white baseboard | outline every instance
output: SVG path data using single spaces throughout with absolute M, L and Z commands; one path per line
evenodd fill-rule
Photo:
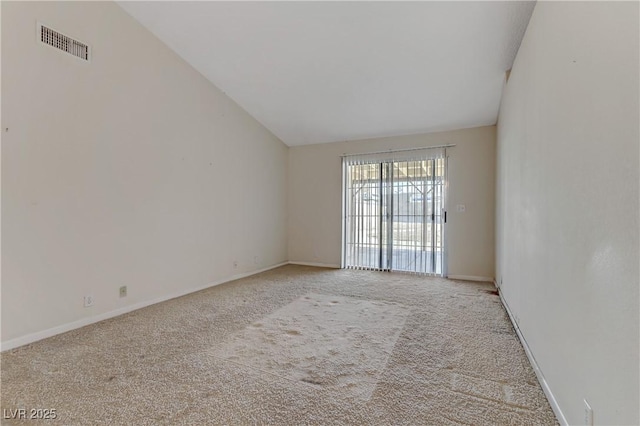
M 333 264 L 317 263 L 311 262 L 307 262 L 289 261 L 288 264 L 306 266 L 329 268 L 340 269 L 340 265 Z
M 565 426 L 569 425 L 560 407 L 534 357 L 533 354 L 515 320 L 509 307 L 504 298 L 502 293 L 494 280 L 494 284 L 498 291 L 500 299 L 506 311 L 526 354 L 547 399 L 560 425 Z
M 490 282 L 494 282 L 494 278 L 492 277 L 471 276 L 465 275 L 448 275 L 447 278 L 449 279 L 460 280 L 469 281 Z
M 31 343 L 69 331 L 121 315 L 152 305 L 199 291 L 225 283 L 260 273 L 283 266 L 288 264 L 288 262 L 283 262 L 278 264 L 263 268 L 258 270 L 245 273 L 237 274 L 227 278 L 209 283 L 199 287 L 182 290 L 172 294 L 147 301 L 137 303 L 93 316 L 88 317 L 41 331 L 29 334 L 0 343 L 0 351 L 5 351 Z

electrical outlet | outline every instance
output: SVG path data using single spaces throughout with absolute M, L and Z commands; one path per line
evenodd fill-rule
M 458 212 L 462 213 L 466 211 L 466 206 L 463 204 L 458 204 L 456 207 L 457 212 Z
M 238 265 L 238 261 L 236 260 L 234 260 L 233 263 L 233 268 L 236 269 L 237 269 Z
M 588 403 L 586 399 L 583 400 L 584 404 L 584 424 L 587 426 L 594 426 L 593 410 L 589 403 Z
M 84 307 L 90 307 L 94 305 L 94 297 L 90 295 L 86 295 L 88 296 L 84 296 Z
M 119 296 L 122 298 L 127 296 L 127 286 L 121 286 L 119 289 Z
M 259 259 L 257 255 L 255 256 L 254 257 L 254 264 L 258 265 L 256 264 L 260 263 L 258 261 Z

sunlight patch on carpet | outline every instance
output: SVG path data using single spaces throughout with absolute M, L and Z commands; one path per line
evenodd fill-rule
M 213 350 L 212 355 L 265 373 L 269 373 L 289 380 L 302 382 L 322 390 L 339 392 L 346 397 L 352 397 L 366 401 L 371 397 L 381 373 L 384 369 L 402 330 L 409 311 L 405 306 L 397 303 L 356 299 L 347 297 L 309 293 L 246 328 L 230 338 L 220 347 Z

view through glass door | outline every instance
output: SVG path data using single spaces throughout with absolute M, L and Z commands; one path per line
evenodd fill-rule
M 446 158 L 443 149 L 427 157 L 392 160 L 384 160 L 363 156 L 345 157 L 343 167 L 344 174 L 343 239 L 343 266 L 347 268 L 403 271 L 422 274 L 445 275 L 444 225 L 446 220 L 445 204 L 446 174 Z

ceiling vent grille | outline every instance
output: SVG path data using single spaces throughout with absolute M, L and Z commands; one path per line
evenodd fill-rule
M 40 42 L 70 54 L 85 61 L 89 61 L 90 47 L 86 44 L 65 35 L 42 24 L 38 24 L 38 35 Z

